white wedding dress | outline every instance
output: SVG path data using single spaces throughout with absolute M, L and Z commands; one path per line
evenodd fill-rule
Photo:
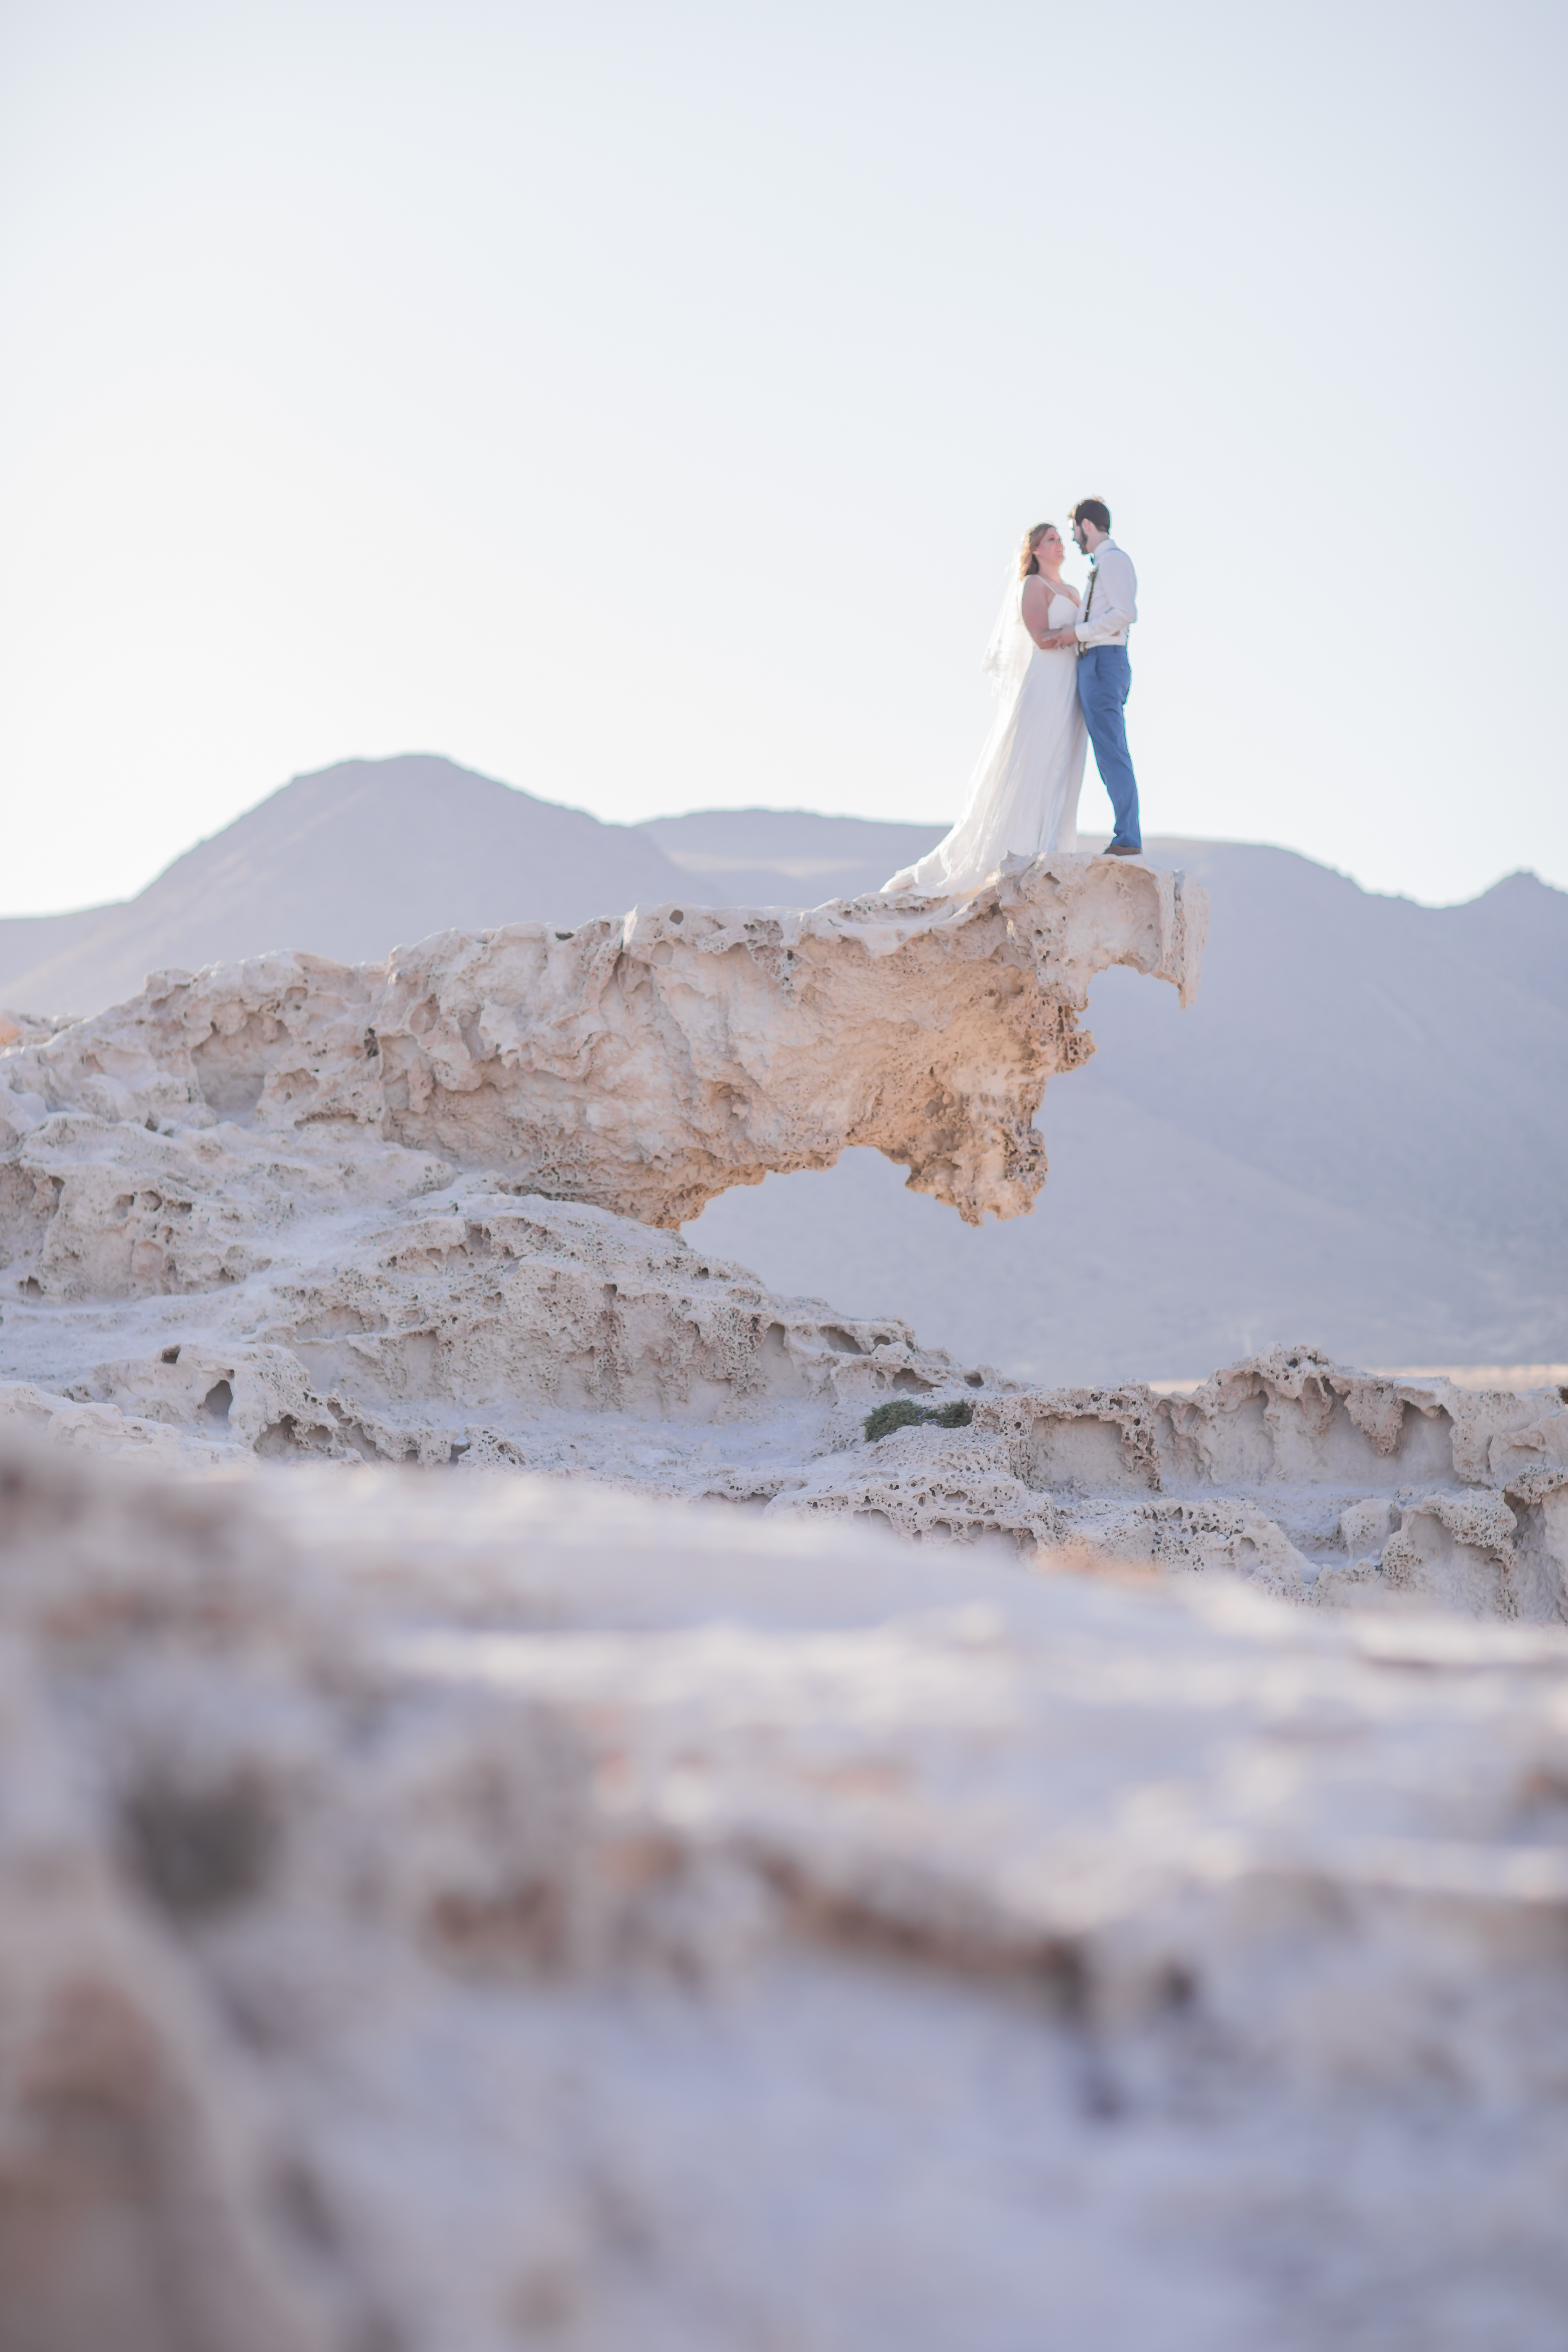
M 997 713 L 972 777 L 963 814 L 951 831 L 921 861 L 889 878 L 884 892 L 915 891 L 931 897 L 960 895 L 980 887 L 1010 854 L 1030 858 L 1049 851 L 1076 849 L 1078 806 L 1086 760 L 1087 732 L 1077 692 L 1077 654 L 1070 648 L 1042 650 L 1032 640 L 1020 616 L 1024 580 L 1016 580 L 1005 598 L 984 664 L 999 698 Z M 1049 626 L 1055 631 L 1079 617 L 1079 606 L 1059 592 L 1050 600 Z

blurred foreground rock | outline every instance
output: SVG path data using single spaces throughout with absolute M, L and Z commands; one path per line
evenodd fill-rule
M 1230 1581 L 1028 1572 L 814 1520 L 763 1521 L 552 1481 L 324 1467 L 205 1481 L 102 1463 L 12 1435 L 0 1447 L 0 2344 L 12 2352 L 498 2352 L 521 2345 L 617 2352 L 1325 2352 L 1332 2345 L 1556 2351 L 1568 2286 L 1568 1633 L 1433 1617 L 1288 1610 Z

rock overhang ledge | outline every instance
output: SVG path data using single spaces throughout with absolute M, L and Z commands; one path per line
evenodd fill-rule
M 56 1108 L 191 1126 L 226 1118 L 282 1129 L 338 1120 L 466 1167 L 493 1167 L 526 1187 L 668 1228 L 687 1223 L 722 1191 L 777 1172 L 829 1167 L 851 1145 L 878 1149 L 971 1223 L 1028 1213 L 1047 1176 L 1046 1150 L 1033 1125 L 1049 1077 L 1082 1066 L 1095 1047 L 1079 1024 L 1094 974 L 1120 963 L 1171 982 L 1187 1004 L 1196 988 L 1208 911 L 1201 887 L 1140 863 L 1078 854 L 1008 862 L 982 889 L 957 900 L 869 898 L 809 908 L 711 908 L 675 902 L 571 928 L 533 921 L 478 933 L 447 930 L 394 952 L 384 965 L 345 965 L 300 951 L 151 977 L 142 995 L 7 1056 L 12 1092 Z

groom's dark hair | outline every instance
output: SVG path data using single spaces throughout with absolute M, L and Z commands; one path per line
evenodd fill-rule
M 1076 525 L 1087 520 L 1103 533 L 1109 534 L 1110 528 L 1110 516 L 1109 509 L 1103 501 L 1096 498 L 1087 498 L 1079 501 L 1072 510 L 1072 520 Z

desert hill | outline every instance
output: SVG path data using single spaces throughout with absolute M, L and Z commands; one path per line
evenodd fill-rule
M 23 1011 L 84 1015 L 135 993 L 149 971 L 300 947 L 346 961 L 381 961 L 392 949 L 448 928 L 484 929 L 519 919 L 547 918 L 569 924 L 688 892 L 704 904 L 816 903 L 871 889 L 939 838 L 941 828 L 758 810 L 709 812 L 622 827 L 527 793 L 434 755 L 415 754 L 380 761 L 352 761 L 294 779 L 219 833 L 183 855 L 131 902 L 61 915 L 0 919 L 0 1002 Z
M 1294 853 L 1255 845 L 1171 840 L 1150 841 L 1156 863 L 1185 866 L 1208 886 L 1214 919 L 1200 998 L 1188 1013 L 1116 971 L 1097 982 L 1089 1020 L 1102 1051 L 1050 1096 L 1051 1181 L 1032 1218 L 972 1232 L 932 1201 L 904 1192 L 900 1170 L 869 1153 L 722 1197 L 700 1220 L 703 1244 L 753 1265 L 773 1288 L 826 1297 L 847 1310 L 907 1316 L 928 1341 L 1041 1379 L 1183 1378 L 1280 1338 L 1310 1338 L 1343 1359 L 1386 1364 L 1557 1361 L 1568 1358 L 1568 895 L 1519 874 L 1467 905 L 1434 909 L 1376 895 Z M 364 961 L 438 929 L 547 916 L 569 922 L 684 894 L 697 903 L 807 903 L 869 889 L 931 843 L 937 828 L 763 810 L 715 811 L 615 827 L 425 755 L 344 764 L 296 781 L 182 858 L 127 906 L 0 925 L 0 1003 L 38 1013 L 87 1013 L 135 991 L 147 970 L 294 947 Z
M 149 971 L 302 947 L 347 961 L 381 961 L 393 947 L 447 928 L 481 929 L 537 913 L 571 924 L 680 892 L 685 876 L 646 835 L 532 796 L 430 754 L 351 761 L 297 779 L 176 860 L 132 901 L 103 910 L 88 929 L 40 939 L 35 926 L 0 925 L 0 999 L 20 1009 L 87 1014 L 137 992 Z M 37 943 L 46 950 L 23 966 L 14 957 Z M 81 924 L 71 916 L 47 919 L 55 926 Z

